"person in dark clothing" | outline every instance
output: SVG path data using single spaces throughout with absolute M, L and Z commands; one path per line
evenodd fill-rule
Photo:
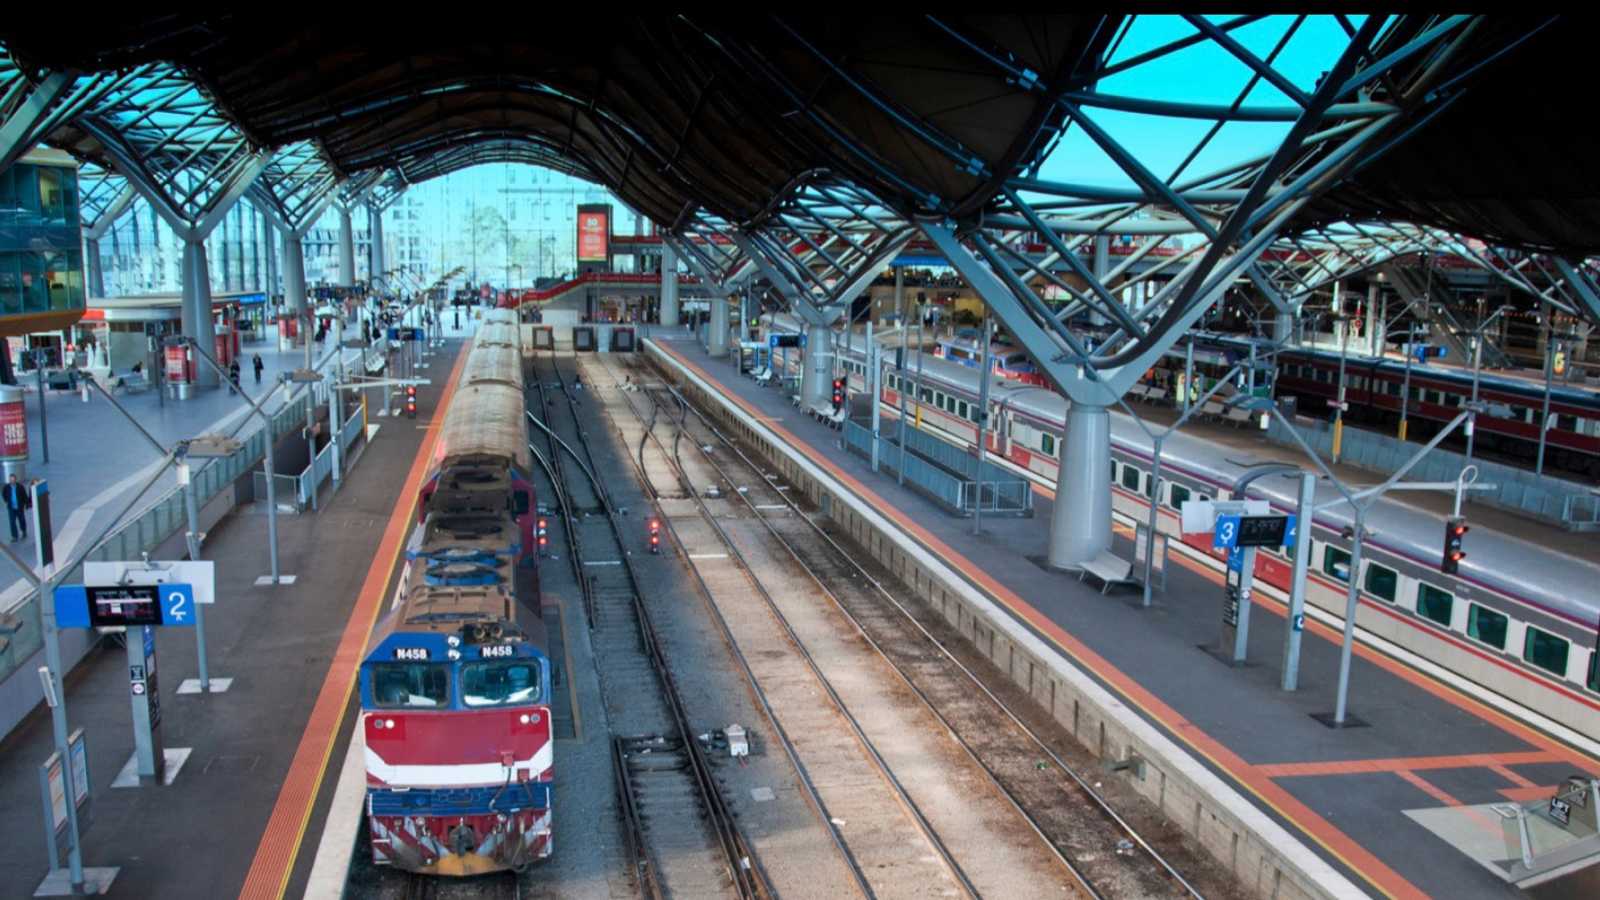
M 12 539 L 14 544 L 27 536 L 25 511 L 31 507 L 31 498 L 26 487 L 20 482 L 14 473 L 9 478 L 3 489 L 3 499 L 8 515 Z
M 259 386 L 261 382 L 264 366 L 264 362 L 258 353 L 253 355 L 252 362 L 255 380 L 255 383 Z
M 236 359 L 229 364 L 229 369 L 230 395 L 240 389 L 240 385 L 241 367 Z

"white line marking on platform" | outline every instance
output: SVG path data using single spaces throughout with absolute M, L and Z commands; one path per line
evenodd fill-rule
M 256 586 L 273 586 L 272 576 L 267 575 L 258 576 L 254 582 Z M 279 575 L 278 582 L 279 586 L 295 584 L 296 579 L 296 575 Z
M 358 713 L 330 807 L 326 816 L 304 896 L 309 900 L 341 896 L 356 845 L 353 837 L 360 824 L 366 790 L 365 747 L 364 736 Z
M 72 890 L 70 880 L 70 870 L 66 868 L 57 868 L 50 871 L 32 895 L 36 897 L 67 896 L 81 896 Z M 121 867 L 91 867 L 85 866 L 82 870 L 86 895 L 104 895 L 109 891 Z
M 164 768 L 162 784 L 168 787 L 172 784 L 192 753 L 192 748 L 165 748 L 164 753 Z M 136 788 L 140 786 L 140 780 L 137 770 L 137 753 L 131 755 L 111 784 L 111 788 Z
M 228 691 L 234 681 L 233 677 L 211 677 L 209 681 L 209 693 L 223 693 Z M 182 681 L 177 691 L 178 695 L 201 694 L 199 678 L 189 678 Z
M 691 560 L 714 559 L 724 559 L 728 558 L 728 553 L 701 553 L 697 554 L 688 554 L 688 558 Z
M 583 565 L 590 566 L 606 566 L 621 565 L 621 560 L 599 560 L 597 561 L 586 561 Z

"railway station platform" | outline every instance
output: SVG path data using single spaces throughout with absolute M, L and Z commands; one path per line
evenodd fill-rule
M 1503 845 L 1499 819 L 1487 805 L 1549 797 L 1568 775 L 1600 772 L 1600 760 L 1527 725 L 1473 695 L 1467 684 L 1437 679 L 1358 643 L 1351 679 L 1351 712 L 1367 725 L 1333 730 L 1312 717 L 1333 710 L 1340 633 L 1319 622 L 1307 622 L 1298 693 L 1279 690 L 1279 662 L 1285 627 L 1285 607 L 1256 591 L 1249 665 L 1234 669 L 1202 648 L 1217 644 L 1223 593 L 1221 574 L 1175 551 L 1169 560 L 1166 587 L 1150 610 L 1041 564 L 1054 496 L 1038 487 L 1034 519 L 983 519 L 981 535 L 973 536 L 971 519 L 957 518 L 840 447 L 840 434 L 793 408 L 786 395 L 740 375 L 728 359 L 713 359 L 690 337 L 658 329 L 644 347 L 677 378 L 698 385 L 744 426 L 761 435 L 834 492 L 834 519 L 869 520 L 885 536 L 873 554 L 914 560 L 917 572 L 942 566 L 962 583 L 950 595 L 978 596 L 1007 623 L 986 633 L 990 646 L 1008 640 L 1015 655 L 1038 646 L 1095 686 L 1073 696 L 1106 696 L 1101 719 L 1072 701 L 1060 709 L 1053 673 L 1041 673 L 1049 689 L 1027 688 L 1087 744 L 1106 748 L 1109 734 L 1158 734 L 1148 742 L 1179 750 L 1188 761 L 1130 767 L 1108 778 L 1160 779 L 1149 790 L 1176 823 L 1228 861 L 1227 821 L 1243 823 L 1270 852 L 1251 849 L 1253 861 L 1276 854 L 1320 895 L 1487 897 L 1524 896 L 1456 847 Z M 1266 873 L 1246 871 L 1245 846 L 1234 831 L 1235 874 L 1256 885 Z M 1131 532 L 1117 527 L 1117 552 L 1132 559 Z M 1027 662 L 1013 679 L 1037 679 Z M 983 641 L 984 627 L 961 628 Z
M 399 560 L 412 506 L 459 363 L 461 341 L 448 340 L 431 365 L 432 383 L 420 387 L 418 419 L 390 419 L 315 515 L 278 517 L 281 572 L 297 576 L 293 585 L 258 586 L 255 579 L 267 570 L 267 519 L 261 503 L 235 510 L 210 530 L 201 555 L 216 562 L 216 603 L 206 614 L 210 675 L 235 679 L 227 693 L 177 695 L 179 683 L 198 674 L 193 629 L 157 629 L 162 739 L 167 748 L 191 751 L 168 786 L 112 787 L 133 749 L 127 661 L 122 649 L 102 640 L 65 679 L 70 727 L 86 731 L 92 802 L 81 836 L 85 866 L 119 868 L 108 897 L 192 898 L 297 896 L 303 891 L 312 856 L 300 850 L 301 839 L 330 803 L 332 779 L 324 779 L 325 760 L 342 758 L 352 719 L 355 666 Z M 52 751 L 50 717 L 41 705 L 0 742 L 0 821 L 10 838 L 0 848 L 0 898 L 31 897 L 47 869 L 38 768 Z M 185 405 L 168 403 L 157 438 L 187 437 L 239 403 L 222 389 Z M 102 401 L 87 406 L 77 427 L 83 441 L 109 412 Z M 302 364 L 304 357 L 288 354 L 269 363 L 278 367 Z M 82 464 L 68 470 L 87 480 Z

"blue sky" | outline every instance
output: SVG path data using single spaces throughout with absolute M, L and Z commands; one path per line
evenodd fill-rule
M 1205 41 L 1104 79 L 1096 91 L 1119 96 L 1218 105 L 1230 105 L 1252 75 L 1246 65 L 1213 42 Z M 1207 121 L 1098 109 L 1088 111 L 1095 121 L 1160 177 L 1168 178 L 1214 123 Z M 1349 43 L 1343 28 L 1333 16 L 1310 16 L 1298 27 L 1272 66 L 1299 89 L 1309 92 Z M 1041 177 L 1051 180 L 1110 186 L 1132 185 L 1129 177 L 1080 129 L 1071 129 L 1041 167 Z M 1202 175 L 1248 157 L 1271 151 L 1287 130 L 1288 124 L 1235 122 L 1225 125 L 1184 173 Z M 1178 16 L 1139 16 L 1133 21 L 1111 60 L 1114 64 L 1194 33 L 1196 29 Z M 1294 22 L 1294 16 L 1271 16 L 1229 32 L 1237 42 L 1261 58 L 1266 58 Z M 1286 107 L 1293 102 L 1279 89 L 1263 80 L 1257 83 L 1246 100 L 1246 106 Z M 1361 17 L 1351 17 L 1352 26 L 1360 25 Z M 1209 17 L 1216 22 L 1232 17 Z

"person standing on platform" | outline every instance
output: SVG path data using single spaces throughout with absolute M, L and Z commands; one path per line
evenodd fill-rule
M 12 473 L 3 489 L 3 498 L 8 514 L 13 545 L 27 536 L 25 511 L 31 507 L 31 498 L 26 487 L 20 483 L 16 475 Z
M 235 394 L 240 387 L 240 382 L 241 368 L 237 360 L 230 362 L 229 369 L 230 394 Z
M 261 383 L 264 367 L 264 363 L 259 353 L 253 354 L 252 363 L 255 381 L 258 387 Z

